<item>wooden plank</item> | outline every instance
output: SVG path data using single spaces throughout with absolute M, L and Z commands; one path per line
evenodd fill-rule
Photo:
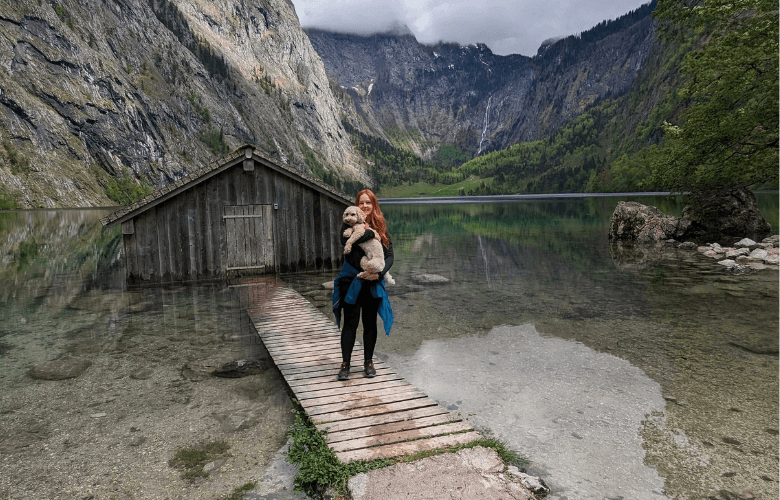
M 264 205 L 262 208 L 266 223 L 263 227 L 263 231 L 260 236 L 263 247 L 264 260 L 270 271 L 271 270 L 275 269 L 275 251 L 273 227 L 274 227 L 273 211 L 271 205 Z
M 329 434 L 354 429 L 407 421 L 437 415 L 450 415 L 445 409 L 439 406 L 427 406 L 398 412 L 369 416 L 334 422 L 325 422 L 314 425 L 319 430 L 327 430 Z
M 329 443 L 336 443 L 349 440 L 389 434 L 436 425 L 452 423 L 461 421 L 460 419 L 447 413 L 396 422 L 369 426 L 337 432 L 328 432 L 325 440 Z
M 123 234 L 123 243 L 125 252 L 126 266 L 126 276 L 129 282 L 134 282 L 139 279 L 137 260 L 137 250 L 136 241 L 137 239 L 135 234 Z
M 312 420 L 316 423 L 320 423 L 352 419 L 365 416 L 376 415 L 398 411 L 406 410 L 428 406 L 435 406 L 438 404 L 429 398 L 416 398 L 408 400 L 389 403 L 361 408 L 332 412 L 311 416 Z
M 341 395 L 348 394 L 346 395 L 361 394 L 365 391 L 363 387 L 359 387 L 359 392 L 356 392 L 355 386 L 346 387 L 342 385 L 341 387 L 308 391 L 296 391 L 296 396 L 299 400 Z M 394 380 L 380 380 L 377 385 L 382 388 L 401 387 L 405 386 L 414 387 L 403 379 L 398 379 Z M 364 388 L 366 391 L 370 391 L 375 389 Z
M 408 455 L 424 451 L 449 447 L 468 443 L 483 438 L 475 431 L 464 433 L 454 434 L 412 441 L 356 450 L 335 453 L 337 457 L 341 462 L 345 463 L 357 460 L 370 460 L 382 458 L 390 458 L 404 455 Z
M 333 443 L 329 443 L 329 447 L 335 452 L 340 452 L 379 446 L 422 438 L 440 436 L 466 431 L 473 431 L 472 427 L 466 422 L 456 422 L 447 424 L 417 428 L 399 432 L 352 439 Z
M 189 248 L 189 280 L 196 280 L 198 273 L 198 246 L 200 239 L 197 226 L 196 218 L 195 197 L 193 192 L 190 190 L 180 196 L 180 198 L 186 199 L 187 208 L 186 209 L 186 220 L 187 224 L 186 228 L 187 240 L 187 244 Z
M 306 344 L 296 347 L 294 343 L 290 344 L 285 343 L 283 344 L 273 345 L 265 344 L 267 350 L 275 355 L 280 356 L 302 352 L 315 352 L 319 349 L 327 350 L 336 349 L 340 349 L 340 343 L 338 338 L 330 337 L 325 341 L 315 344 Z
M 206 206 L 205 185 L 198 185 L 192 189 L 194 201 L 195 209 L 194 213 L 195 217 L 195 223 L 194 225 L 196 233 L 195 237 L 196 245 L 196 259 L 197 275 L 200 280 L 207 274 L 206 262 L 207 248 L 207 243 L 206 230 L 208 223 L 206 211 Z
M 258 335 L 262 338 L 266 346 L 282 349 L 287 348 L 294 348 L 306 346 L 313 347 L 327 345 L 335 343 L 340 345 L 340 335 L 338 331 L 327 327 L 321 327 L 314 330 L 311 330 L 309 334 L 303 333 L 289 333 L 290 337 L 284 336 L 276 336 L 272 334 L 273 330 L 264 331 L 269 335 L 261 335 L 258 331 Z
M 323 335 L 319 337 L 308 339 L 291 339 L 283 337 L 268 337 L 264 339 L 264 344 L 269 348 L 273 347 L 279 349 L 299 347 L 313 347 L 333 344 L 334 343 L 340 345 L 340 336 L 335 334 L 331 335 Z
M 258 332 L 261 339 L 268 342 L 268 346 L 274 346 L 281 342 L 289 346 L 294 345 L 298 342 L 314 342 L 323 339 L 333 339 L 339 342 L 340 336 L 338 330 L 331 330 L 327 328 L 315 328 L 299 332 L 287 332 L 289 337 L 283 337 L 278 335 L 279 332 L 275 330 L 270 330 Z
M 305 269 L 311 269 L 316 268 L 315 261 L 315 250 L 316 246 L 314 216 L 314 199 L 313 192 L 307 188 L 302 188 L 304 205 L 302 208 L 303 244 L 305 264 Z
M 220 275 L 226 275 L 227 271 L 227 257 L 228 253 L 227 244 L 226 226 L 225 219 L 221 218 L 224 215 L 226 206 L 230 204 L 227 201 L 227 197 L 226 176 L 224 174 L 218 176 L 213 179 L 216 184 L 214 192 L 217 203 L 215 214 L 217 218 L 217 222 L 219 230 L 218 242 L 219 240 L 219 248 L 215 254 L 220 257 L 215 263 L 218 267 Z
M 350 387 L 361 385 L 379 383 L 389 380 L 400 380 L 403 378 L 390 370 L 383 371 L 377 367 L 377 376 L 372 378 L 364 377 L 362 373 L 362 369 L 357 366 L 353 366 L 350 377 L 347 381 L 339 381 L 334 378 L 340 369 L 340 365 L 334 365 L 335 370 L 331 376 L 330 374 L 316 378 L 302 378 L 289 380 L 288 385 L 295 391 L 301 391 L 306 392 L 331 388 Z M 331 369 L 330 365 L 324 369 Z
M 307 356 L 299 358 L 285 358 L 275 362 L 278 367 L 293 367 L 310 366 L 319 364 L 340 363 L 342 359 L 341 352 L 335 353 L 325 353 L 318 355 Z M 355 350 L 352 355 L 353 363 L 357 358 L 362 364 L 363 352 Z
M 160 280 L 161 283 L 166 283 L 171 281 L 170 256 L 171 251 L 170 246 L 170 237 L 169 220 L 167 216 L 167 207 L 168 203 L 164 203 L 156 206 L 157 246 Z
M 315 340 L 321 338 L 340 338 L 340 332 L 327 325 L 313 325 L 307 325 L 303 330 L 291 330 L 271 329 L 262 329 L 260 335 L 265 340 L 271 341 L 283 339 L 290 342 L 309 340 Z
M 305 393 L 313 396 L 303 398 L 296 391 L 296 394 L 304 408 L 324 407 L 330 405 L 336 404 L 361 403 L 365 402 L 364 406 L 371 405 L 371 401 L 386 396 L 393 396 L 408 393 L 416 393 L 425 396 L 421 391 L 410 384 L 406 383 L 401 385 L 392 385 L 388 382 L 363 386 L 358 389 L 353 388 L 349 391 L 333 395 L 325 395 L 317 396 L 317 391 L 308 391 Z
M 217 246 L 215 242 L 214 213 L 216 206 L 214 199 L 214 185 L 213 178 L 201 185 L 203 192 L 203 230 L 205 259 L 204 266 L 204 275 L 211 277 L 215 277 L 217 273 L 215 266 L 215 247 Z
M 284 342 L 288 344 L 292 344 L 296 342 L 311 342 L 327 338 L 340 340 L 340 332 L 326 325 L 310 325 L 300 331 L 293 330 L 263 329 L 258 332 L 259 336 L 265 341 L 268 341 L 272 346 L 274 342 Z
M 226 218 L 224 223 L 226 230 L 226 248 L 227 252 L 226 265 L 229 267 L 235 267 L 237 262 L 236 251 L 236 218 Z M 236 214 L 235 207 L 233 206 L 224 206 L 224 215 L 228 216 L 232 216 Z
M 152 247 L 152 239 L 156 231 L 155 217 L 153 211 L 155 207 L 140 215 L 135 220 L 135 233 L 138 238 L 138 264 L 140 275 L 145 282 L 151 281 L 154 275 L 154 262 L 156 259 L 156 252 Z
M 327 415 L 338 414 L 345 412 L 355 412 L 362 411 L 386 413 L 385 406 L 389 404 L 405 403 L 419 399 L 427 399 L 426 395 L 417 389 L 411 390 L 373 397 L 362 398 L 351 401 L 338 402 L 319 405 L 312 405 L 304 406 L 308 415 L 312 418 L 317 418 L 330 419 Z M 301 402 L 303 406 L 305 402 Z
M 292 359 L 312 356 L 322 354 L 341 353 L 341 347 L 339 343 L 334 343 L 331 345 L 321 346 L 318 348 L 302 348 L 298 350 L 280 350 L 267 347 L 268 351 L 273 355 L 276 360 Z
M 295 384 L 314 380 L 314 383 L 334 382 L 337 374 L 340 369 L 340 365 L 327 366 L 329 367 L 320 368 L 312 367 L 308 368 L 294 369 L 287 370 L 282 372 L 289 384 Z M 387 367 L 376 367 L 377 374 L 376 378 L 383 376 L 387 376 L 393 378 L 401 378 Z M 354 375 L 359 372 L 355 370 Z M 353 378 L 357 379 L 357 375 Z M 360 367 L 355 367 L 356 370 Z
M 274 188 L 274 198 L 278 208 L 275 211 L 275 233 L 279 266 L 278 267 L 281 272 L 285 272 L 290 269 L 289 264 L 290 259 L 289 254 L 289 232 L 290 230 L 289 209 L 285 191 L 283 177 L 275 171 L 272 175 L 272 184 Z
M 288 241 L 289 263 L 291 272 L 296 272 L 301 270 L 300 264 L 302 251 L 301 226 L 301 221 L 300 212 L 301 206 L 298 198 L 300 186 L 295 185 L 289 180 L 285 178 L 284 187 L 289 201 L 288 206 L 288 218 L 289 224 Z

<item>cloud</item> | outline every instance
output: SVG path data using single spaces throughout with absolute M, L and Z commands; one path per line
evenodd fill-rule
M 398 24 L 407 25 L 420 42 L 428 44 L 444 41 L 463 44 L 486 43 L 495 53 L 504 55 L 515 53 L 534 55 L 542 41 L 552 37 L 565 36 L 584 31 L 607 19 L 614 19 L 649 2 L 640 0 L 560 0 L 553 2 L 546 0 L 292 0 L 303 27 L 316 27 L 333 31 L 366 34 L 387 30 Z

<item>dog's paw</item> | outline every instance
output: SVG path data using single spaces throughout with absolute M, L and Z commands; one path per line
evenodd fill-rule
M 346 244 L 344 248 L 344 252 L 343 252 L 345 255 L 350 253 L 351 251 L 352 245 L 350 244 Z

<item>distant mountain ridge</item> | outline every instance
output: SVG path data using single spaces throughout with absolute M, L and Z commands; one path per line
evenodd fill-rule
M 630 88 L 654 41 L 652 2 L 613 21 L 606 21 L 577 36 L 569 36 L 541 46 L 535 57 L 494 55 L 485 44 L 462 46 L 450 42 L 423 46 L 413 36 L 390 33 L 367 35 L 342 34 L 315 29 L 305 30 L 331 78 L 346 91 L 354 103 L 355 121 L 367 132 L 404 146 L 426 158 L 431 158 L 441 145 L 455 145 L 473 155 L 546 136 L 601 98 L 622 94 Z

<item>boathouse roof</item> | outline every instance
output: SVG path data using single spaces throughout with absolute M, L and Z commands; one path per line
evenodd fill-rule
M 271 159 L 253 145 L 245 144 L 226 156 L 207 164 L 195 171 L 165 186 L 154 191 L 145 197 L 101 219 L 101 223 L 108 228 L 124 222 L 167 200 L 180 194 L 223 171 L 241 163 L 245 160 L 252 160 L 266 167 L 276 171 L 333 199 L 350 205 L 354 202 L 344 193 L 325 183 L 321 180 L 289 166 Z

